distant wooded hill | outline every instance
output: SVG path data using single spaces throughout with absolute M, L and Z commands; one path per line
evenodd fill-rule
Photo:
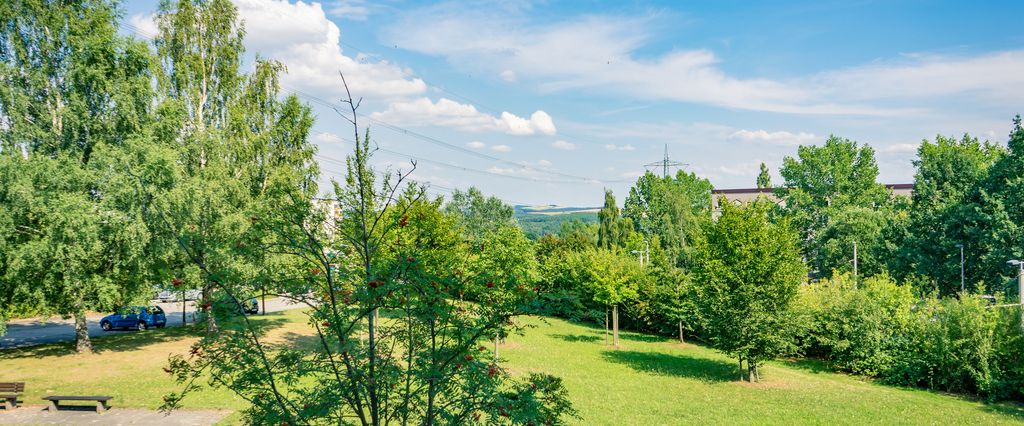
M 557 234 L 561 228 L 563 222 L 580 221 L 586 223 L 597 223 L 599 207 L 564 207 L 551 205 L 547 206 L 532 206 L 516 205 L 514 208 L 515 216 L 524 232 L 531 238 L 535 239 L 546 234 Z

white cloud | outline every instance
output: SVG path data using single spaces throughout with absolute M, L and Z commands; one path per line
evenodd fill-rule
M 336 142 L 341 140 L 337 134 L 329 132 L 317 132 L 314 138 L 316 141 L 324 143 L 329 142 Z
M 629 144 L 624 145 L 606 144 L 605 149 L 609 151 L 632 151 L 636 149 L 631 145 Z
M 513 82 L 517 81 L 517 76 L 515 72 L 511 70 L 503 70 L 499 75 L 502 79 L 508 82 Z
M 255 0 L 234 0 L 246 29 L 245 45 L 248 52 L 285 63 L 288 73 L 281 77 L 284 86 L 328 98 L 340 96 L 343 90 L 338 72 L 343 72 L 353 93 L 366 98 L 390 98 L 423 94 L 426 90 L 426 84 L 420 79 L 413 77 L 410 70 L 386 61 L 372 61 L 364 56 L 346 56 L 340 46 L 341 32 L 337 25 L 328 19 L 320 3 Z M 357 2 L 345 3 L 358 6 Z
M 539 166 L 546 167 L 550 167 L 553 165 L 552 162 L 549 161 L 544 159 L 542 159 L 537 162 L 537 163 Z
M 522 170 L 510 167 L 505 167 L 493 166 L 487 169 L 489 172 L 501 174 L 510 175 L 518 174 Z
M 901 59 L 826 73 L 818 77 L 827 94 L 851 100 L 883 100 L 897 98 L 930 98 L 968 93 L 972 98 L 986 98 L 1000 100 L 1009 103 L 1019 103 L 1024 101 L 1024 80 L 1024 50 L 1010 50 L 982 54 L 974 56 L 906 55 Z
M 425 97 L 409 101 L 392 102 L 385 111 L 371 114 L 372 118 L 398 125 L 426 126 L 431 125 L 450 127 L 465 131 L 484 132 L 482 131 L 500 132 L 513 135 L 554 135 L 557 131 L 552 119 L 546 112 L 539 110 L 526 119 L 505 111 L 498 117 L 479 111 L 472 105 L 459 103 L 445 98 L 439 99 L 436 103 Z
M 1024 50 L 1013 50 L 966 56 L 908 55 L 897 61 L 878 62 L 868 65 L 787 78 L 741 77 L 724 71 L 720 57 L 707 48 L 677 49 L 650 56 L 649 41 L 658 38 L 656 16 L 587 15 L 555 22 L 532 20 L 526 10 L 494 10 L 449 3 L 409 11 L 384 32 L 386 38 L 407 49 L 444 58 L 472 72 L 513 73 L 518 80 L 534 83 L 544 90 L 599 89 L 611 95 L 705 104 L 729 108 L 805 114 L 836 114 L 884 116 L 918 114 L 936 108 L 934 103 L 920 102 L 924 98 L 959 95 L 1004 106 L 1015 106 L 1024 101 L 1024 90 L 1012 90 L 1024 86 Z
M 510 146 L 502 144 L 498 145 L 495 145 L 491 147 L 491 149 L 497 152 L 506 153 L 511 151 L 512 149 Z
M 560 150 L 565 150 L 567 151 L 576 149 L 576 145 L 572 143 L 562 140 L 557 140 L 551 144 L 553 147 Z
M 597 87 L 638 97 L 706 103 L 729 107 L 765 110 L 788 109 L 805 109 L 810 94 L 798 87 L 765 79 L 740 79 L 727 75 L 717 67 L 718 58 L 708 50 L 676 50 L 651 60 L 635 58 L 634 54 L 649 38 L 650 19 L 615 16 L 590 16 L 566 22 L 533 26 L 509 14 L 467 10 L 462 6 L 442 5 L 410 12 L 385 33 L 387 38 L 404 48 L 428 54 L 443 56 L 460 66 L 485 69 L 497 73 L 512 70 L 520 80 L 531 78 L 544 80 L 540 87 L 547 90 L 560 90 Z M 824 109 L 819 107 L 808 112 L 818 112 Z
M 746 141 L 764 142 L 769 144 L 787 146 L 795 146 L 810 143 L 820 139 L 812 133 L 803 132 L 793 133 L 786 131 L 779 131 L 771 132 L 764 130 L 752 130 L 741 129 L 736 131 L 729 136 L 732 139 L 738 139 Z
M 137 14 L 130 17 L 129 20 L 130 24 L 140 32 L 139 36 L 147 39 L 151 39 L 155 37 L 159 34 L 159 30 L 154 20 L 154 15 Z
M 894 144 L 882 147 L 879 151 L 887 153 L 907 153 L 916 152 L 921 144 L 911 143 L 903 143 L 901 144 Z
M 487 145 L 482 142 L 478 141 L 471 141 L 466 144 L 468 147 L 476 149 L 480 149 L 486 147 L 486 146 Z
M 328 12 L 332 15 L 340 18 L 358 21 L 365 21 L 370 13 L 370 9 L 366 5 L 366 0 L 338 0 L 333 2 L 332 2 L 328 8 Z

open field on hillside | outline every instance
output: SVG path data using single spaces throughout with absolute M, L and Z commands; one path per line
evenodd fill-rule
M 876 423 L 932 424 L 987 424 L 1024 422 L 1024 408 L 1015 404 L 986 404 L 962 398 L 930 392 L 889 387 L 822 370 L 812 363 L 783 362 L 771 363 L 763 370 L 764 382 L 754 385 L 738 382 L 734 362 L 704 347 L 636 333 L 623 332 L 621 349 L 613 350 L 604 344 L 603 330 L 556 319 L 527 318 L 519 320 L 531 326 L 523 336 L 513 336 L 499 349 L 512 375 L 541 370 L 563 377 L 580 417 L 575 424 L 687 424 L 698 423 L 853 424 Z M 95 340 L 97 354 L 82 356 L 73 354 L 73 343 L 48 345 L 0 352 L 0 381 L 27 381 L 26 402 L 37 405 L 43 395 L 59 393 L 104 394 L 115 396 L 114 406 L 158 407 L 164 394 L 176 388 L 171 378 L 162 371 L 169 353 L 184 353 L 197 338 L 181 328 L 118 333 Z M 254 318 L 272 323 L 276 327 L 270 337 L 281 343 L 293 342 L 310 333 L 300 310 L 291 310 Z M 206 389 L 184 400 L 185 407 L 239 409 L 244 403 L 224 389 Z

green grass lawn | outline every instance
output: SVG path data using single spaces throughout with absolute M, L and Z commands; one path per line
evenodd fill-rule
M 187 327 L 173 327 L 164 329 L 151 329 L 144 332 L 116 331 L 93 339 L 95 353 L 87 355 L 76 355 L 73 342 L 35 346 L 27 348 L 0 351 L 0 382 L 26 382 L 26 391 L 23 398 L 24 404 L 43 405 L 42 397 L 48 395 L 113 395 L 112 406 L 137 407 L 156 409 L 163 403 L 163 395 L 181 389 L 164 370 L 170 354 L 185 354 L 198 338 L 197 330 Z M 274 328 L 267 338 L 283 341 L 296 334 L 308 334 L 305 317 L 299 309 L 249 317 L 256 322 L 271 324 Z M 184 401 L 184 408 L 237 410 L 245 406 L 245 401 L 226 390 L 205 388 L 189 395 Z M 225 419 L 228 424 L 237 422 L 237 415 Z
M 637 333 L 622 333 L 619 351 L 604 344 L 603 329 L 578 325 L 561 320 L 532 318 L 524 321 L 534 327 L 523 335 L 511 338 L 500 353 L 514 373 L 541 371 L 562 377 L 581 417 L 579 424 L 637 425 L 726 423 L 813 424 L 984 424 L 1022 422 L 1024 409 L 1016 404 L 985 404 L 953 396 L 875 384 L 858 378 L 804 366 L 809 363 L 776 362 L 768 364 L 762 371 L 763 381 L 757 384 L 739 383 L 737 362 L 704 347 Z
M 603 329 L 552 319 L 526 318 L 521 320 L 531 326 L 523 336 L 511 336 L 500 350 L 510 373 L 547 372 L 563 378 L 579 415 L 578 424 L 641 425 L 707 423 L 863 424 L 867 423 L 934 424 L 986 424 L 1022 422 L 1024 411 L 1018 404 L 986 404 L 955 396 L 878 385 L 858 378 L 824 371 L 811 363 L 777 362 L 764 367 L 762 384 L 739 383 L 735 362 L 698 345 L 682 345 L 671 340 L 635 333 L 623 333 L 619 351 L 604 345 Z M 171 378 L 162 371 L 169 353 L 185 353 L 196 338 L 184 329 L 174 328 L 143 332 L 122 332 L 95 339 L 96 355 L 75 356 L 72 343 L 0 351 L 0 381 L 26 381 L 26 402 L 37 405 L 46 394 L 103 394 L 115 396 L 114 406 L 159 407 L 166 392 L 177 389 Z M 270 337 L 280 342 L 298 341 L 310 332 L 300 309 L 252 317 L 276 325 Z M 238 410 L 244 402 L 224 389 L 206 389 L 184 400 L 185 408 L 217 408 Z

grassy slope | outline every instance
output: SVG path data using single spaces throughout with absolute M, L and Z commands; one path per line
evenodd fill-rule
M 580 424 L 634 424 L 638 425 L 716 423 L 832 424 L 897 423 L 930 424 L 1008 423 L 1024 420 L 1024 410 L 1014 404 L 985 404 L 936 393 L 883 386 L 845 375 L 816 371 L 790 363 L 772 363 L 763 370 L 763 383 L 754 385 L 738 382 L 736 362 L 702 347 L 635 333 L 623 333 L 620 350 L 612 350 L 604 344 L 603 330 L 552 319 L 528 319 L 528 323 L 537 327 L 511 339 L 501 354 L 508 359 L 513 372 L 543 371 L 562 377 L 581 416 Z
M 501 349 L 513 374 L 542 370 L 562 377 L 581 416 L 580 424 L 792 423 L 899 423 L 986 424 L 1015 422 L 1024 419 L 1024 411 L 1017 405 L 1006 404 L 988 405 L 941 394 L 881 386 L 843 375 L 821 372 L 791 363 L 770 364 L 764 371 L 764 384 L 751 385 L 738 382 L 732 361 L 702 347 L 634 333 L 623 333 L 622 348 L 616 352 L 604 345 L 602 330 L 553 319 L 545 320 L 533 318 L 523 320 L 537 327 L 529 329 L 525 336 L 513 336 Z M 123 332 L 94 340 L 98 354 L 83 356 L 73 355 L 71 343 L 0 352 L 0 381 L 27 381 L 26 402 L 38 405 L 40 396 L 59 393 L 113 395 L 116 405 L 156 408 L 166 392 L 178 389 L 169 376 L 162 372 L 168 353 L 185 353 L 195 339 L 179 328 L 135 333 Z M 270 336 L 282 342 L 295 341 L 310 332 L 300 311 L 295 310 L 256 318 L 279 325 Z M 239 409 L 244 403 L 223 389 L 207 389 L 186 399 L 185 407 Z

